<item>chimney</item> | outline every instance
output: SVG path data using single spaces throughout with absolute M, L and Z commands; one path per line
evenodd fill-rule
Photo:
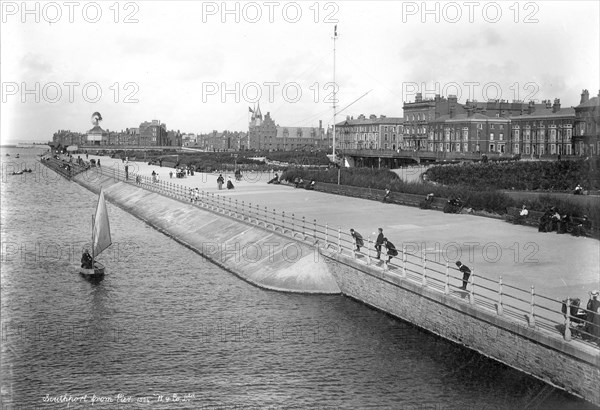
M 351 119 L 349 115 L 347 115 L 346 118 L 346 120 L 350 120 Z
M 451 106 L 450 109 L 449 114 L 450 118 L 454 118 L 455 107 L 453 106 Z
M 582 90 L 580 104 L 582 104 L 588 101 L 589 99 L 589 91 L 587 89 L 583 89 L 585 90 Z
M 457 103 L 457 96 L 455 95 L 449 95 L 448 98 L 448 102 L 453 103 Z
M 555 113 L 560 110 L 560 99 L 557 99 L 557 97 L 554 101 L 553 108 L 553 112 Z
M 535 103 L 534 101 L 530 101 L 528 107 L 528 114 L 533 114 L 531 113 L 535 112 Z
M 546 100 L 546 109 L 548 109 L 552 107 L 551 101 L 550 100 Z
M 422 93 L 417 93 L 415 98 L 415 102 L 421 102 L 422 100 Z
M 319 120 L 319 129 L 322 129 L 322 120 Z
M 467 107 L 467 116 L 468 118 L 472 117 L 473 113 L 473 108 L 471 107 Z

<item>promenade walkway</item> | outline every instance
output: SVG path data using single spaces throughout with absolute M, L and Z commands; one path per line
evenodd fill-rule
M 404 246 L 407 252 L 419 255 L 426 251 L 427 259 L 453 263 L 459 259 L 474 270 L 477 275 L 496 280 L 501 276 L 504 282 L 525 289 L 534 286 L 536 292 L 561 300 L 567 297 L 579 297 L 585 305 L 589 291 L 600 288 L 600 242 L 594 239 L 549 233 L 540 233 L 534 228 L 509 224 L 504 221 L 470 215 L 451 215 L 432 210 L 426 210 L 299 189 L 284 185 L 270 185 L 265 182 L 274 177 L 272 173 L 246 173 L 241 182 L 234 182 L 235 190 L 218 190 L 216 180 L 218 174 L 196 173 L 183 179 L 169 178 L 170 169 L 138 162 L 130 162 L 128 171 L 149 177 L 154 170 L 161 180 L 212 193 L 272 210 L 312 222 L 316 219 L 321 226 L 326 224 L 333 230 L 347 232 L 352 228 L 361 233 L 366 242 L 369 237 L 374 241 L 378 227 L 383 228 L 385 236 L 400 249 Z M 100 156 L 103 169 L 114 168 L 122 171 L 125 167 L 122 161 Z M 229 176 L 234 180 L 233 175 L 224 173 L 225 180 Z

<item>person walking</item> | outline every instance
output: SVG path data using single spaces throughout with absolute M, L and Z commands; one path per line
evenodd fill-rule
M 354 230 L 355 229 L 350 229 L 351 236 L 354 238 L 356 246 L 356 251 L 360 251 L 360 247 L 363 246 L 364 246 L 364 241 L 362 235 Z
M 388 257 L 388 259 L 386 263 L 390 263 L 393 257 L 398 255 L 398 252 L 394 244 L 390 242 L 387 238 L 383 237 L 383 244 L 386 248 Z
M 460 288 L 463 290 L 467 290 L 467 285 L 471 274 L 471 270 L 465 265 L 460 262 L 462 261 L 458 261 L 457 260 L 456 265 L 461 272 L 463 273 L 463 277 L 462 282 L 463 280 L 463 286 Z
M 224 179 L 222 175 L 223 174 L 219 174 L 218 178 L 217 179 L 218 189 L 221 190 L 224 183 Z
M 376 239 L 375 246 L 377 253 L 376 259 L 380 259 L 383 242 L 384 239 L 383 230 L 382 228 L 378 228 L 378 235 Z
M 585 309 L 588 310 L 586 320 L 586 332 L 593 336 L 600 337 L 600 302 L 598 299 L 600 292 L 597 290 L 593 290 L 595 291 L 590 292 L 590 298 Z M 595 340 L 600 344 L 600 338 Z

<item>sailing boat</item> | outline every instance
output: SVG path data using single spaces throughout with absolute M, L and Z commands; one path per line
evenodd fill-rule
M 88 269 L 82 267 L 80 274 L 92 277 L 99 277 L 104 275 L 105 269 L 101 263 L 95 261 L 95 258 L 111 245 L 111 238 L 109 220 L 103 192 L 101 188 L 95 214 L 92 217 L 92 256 L 91 254 L 93 268 Z

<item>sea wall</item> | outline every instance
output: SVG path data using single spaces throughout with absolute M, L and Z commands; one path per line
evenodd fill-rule
M 102 186 L 106 200 L 115 204 L 225 269 L 246 281 L 262 288 L 288 292 L 327 294 L 341 293 L 328 267 L 313 246 L 236 218 L 209 211 L 189 202 L 168 197 L 120 180 L 89 171 L 76 175 L 72 180 L 94 192 L 99 192 Z
M 406 321 L 435 334 L 464 346 L 583 398 L 600 406 L 600 351 L 594 347 L 580 343 L 575 344 L 564 341 L 558 331 L 555 335 L 516 322 L 505 317 L 473 307 L 468 301 L 455 298 L 371 265 L 365 265 L 356 260 L 323 250 L 322 254 L 329 266 L 343 294 Z

